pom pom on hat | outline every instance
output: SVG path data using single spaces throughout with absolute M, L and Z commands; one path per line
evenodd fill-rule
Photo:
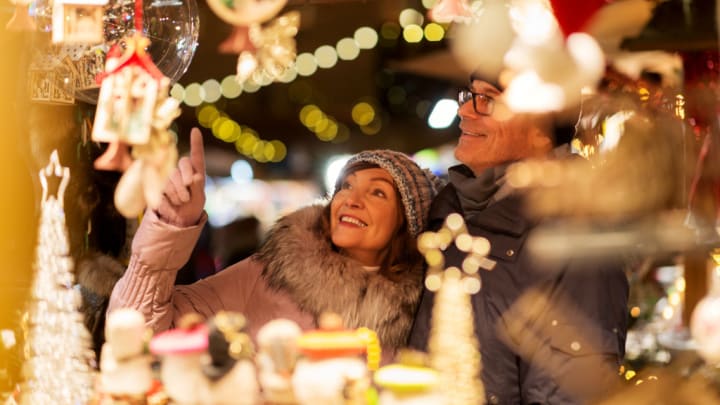
M 417 237 L 425 228 L 430 207 L 432 200 L 442 186 L 442 181 L 428 170 L 420 168 L 410 157 L 400 152 L 389 150 L 371 150 L 358 153 L 349 159 L 342 171 L 335 188 L 335 192 L 339 190 L 341 180 L 346 176 L 348 170 L 363 163 L 367 163 L 375 165 L 386 170 L 392 177 L 401 197 L 409 232 L 413 237 Z

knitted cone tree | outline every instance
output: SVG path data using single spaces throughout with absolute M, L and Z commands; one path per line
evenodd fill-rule
M 87 403 L 92 396 L 94 381 L 94 353 L 91 348 L 90 336 L 83 323 L 83 317 L 78 311 L 81 301 L 80 292 L 74 288 L 73 262 L 69 254 L 69 244 L 63 204 L 63 194 L 69 180 L 69 168 L 60 166 L 56 150 L 51 156 L 49 165 L 39 173 L 43 189 L 42 208 L 34 266 L 35 274 L 28 310 L 24 316 L 25 340 L 25 362 L 23 366 L 24 381 L 21 404 L 44 405 L 74 405 Z M 52 174 L 61 179 L 57 194 L 48 196 L 48 177 Z

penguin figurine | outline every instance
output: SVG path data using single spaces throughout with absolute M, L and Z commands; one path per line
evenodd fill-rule
M 259 369 L 259 381 L 262 388 L 263 398 L 266 404 L 279 405 L 288 405 L 297 404 L 292 387 L 291 379 L 299 353 L 297 344 L 302 332 L 301 328 L 293 321 L 286 319 L 275 319 L 262 326 L 258 332 L 257 337 L 259 350 L 256 359 Z
M 182 317 L 178 328 L 163 332 L 153 337 L 150 343 L 150 351 L 161 359 L 160 379 L 167 394 L 172 400 L 175 405 L 187 405 L 208 404 L 210 396 L 208 390 L 208 383 L 202 369 L 203 359 L 207 357 L 208 341 L 208 329 L 206 325 L 198 314 L 189 314 Z
M 151 359 L 145 350 L 146 340 L 148 335 L 143 314 L 133 309 L 124 308 L 113 311 L 108 317 L 105 332 L 106 341 L 102 347 L 100 361 L 100 390 L 103 395 L 108 396 L 113 400 L 122 400 L 129 403 L 142 402 L 152 383 Z
M 207 381 L 208 399 L 207 404 L 218 405 L 254 405 L 258 403 L 260 398 L 259 387 L 256 376 L 256 370 L 253 359 L 254 355 L 254 349 L 251 339 L 248 334 L 244 332 L 246 325 L 246 318 L 240 313 L 221 311 L 208 321 L 207 326 L 208 340 L 207 357 L 203 360 L 202 371 Z

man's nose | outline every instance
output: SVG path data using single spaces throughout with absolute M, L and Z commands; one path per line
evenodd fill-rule
M 475 111 L 473 105 L 472 100 L 468 100 L 468 101 L 460 105 L 459 105 L 457 113 L 461 118 L 478 116 L 478 115 Z

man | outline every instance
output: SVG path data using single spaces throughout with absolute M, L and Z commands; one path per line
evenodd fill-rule
M 459 92 L 460 137 L 454 154 L 462 164 L 449 169 L 449 183 L 434 200 L 429 216 L 429 227 L 438 230 L 448 214 L 455 212 L 462 214 L 470 234 L 487 238 L 491 244 L 489 258 L 497 263 L 491 271 L 481 270 L 482 290 L 471 297 L 477 336 L 482 356 L 482 379 L 488 404 L 577 404 L 598 399 L 610 385 L 617 382 L 617 371 L 624 354 L 628 284 L 622 267 L 615 263 L 568 262 L 553 265 L 541 264 L 524 246 L 526 239 L 538 222 L 523 213 L 523 196 L 505 182 L 505 172 L 510 163 L 533 158 L 556 158 L 569 155 L 568 139 L 556 139 L 551 115 L 512 114 L 500 98 L 503 88 L 498 84 L 472 76 L 470 87 Z M 411 347 L 426 351 L 429 339 L 434 293 L 425 290 L 409 341 Z M 445 266 L 461 266 L 465 254 L 451 247 L 445 253 Z

